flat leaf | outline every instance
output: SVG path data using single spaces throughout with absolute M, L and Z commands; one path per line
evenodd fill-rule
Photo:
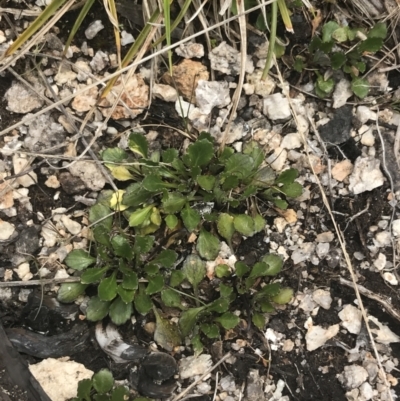
M 332 68 L 335 70 L 337 70 L 341 68 L 345 63 L 347 59 L 344 53 L 340 52 L 333 52 L 330 56 Z
M 218 322 L 219 322 L 224 329 L 228 330 L 232 329 L 238 325 L 240 321 L 239 317 L 234 314 L 230 312 L 227 312 L 214 320 Z
M 151 310 L 153 306 L 152 302 L 150 298 L 145 292 L 144 288 L 141 284 L 139 287 L 139 291 L 135 293 L 135 298 L 134 302 L 135 308 L 140 314 L 145 315 Z
M 281 287 L 280 283 L 276 282 L 277 283 L 271 283 L 266 285 L 260 290 L 258 294 L 261 294 L 262 297 L 270 297 L 278 295 L 281 289 Z
M 169 214 L 173 214 L 178 212 L 182 210 L 182 209 L 185 205 L 187 201 L 187 198 L 180 193 L 178 192 L 169 192 L 165 198 L 163 197 L 162 201 L 162 205 L 165 213 Z
M 225 191 L 229 191 L 229 190 L 237 188 L 239 185 L 239 177 L 236 175 L 228 175 L 224 180 L 222 184 L 222 190 Z
M 153 259 L 152 263 L 158 264 L 166 268 L 171 268 L 177 260 L 178 254 L 174 251 L 170 249 L 166 249 L 161 251 L 155 259 Z
M 212 302 L 207 308 L 208 311 L 213 311 L 218 313 L 222 313 L 226 312 L 229 308 L 230 304 L 229 300 L 226 298 L 222 298 L 222 297 Z
M 125 236 L 120 235 L 116 235 L 111 239 L 111 243 L 113 248 L 114 254 L 117 256 L 123 257 L 130 261 L 131 260 L 133 259 L 133 250 L 131 245 Z
M 202 324 L 200 327 L 200 328 L 205 335 L 209 338 L 213 339 L 214 338 L 218 338 L 219 336 L 220 335 L 218 326 L 214 324 Z
M 149 282 L 147 287 L 146 290 L 146 294 L 148 295 L 152 295 L 161 291 L 164 286 L 164 280 L 163 276 L 159 275 L 151 277 L 148 277 Z
M 99 298 L 103 301 L 110 301 L 114 299 L 116 297 L 117 293 L 117 286 L 116 275 L 114 272 L 110 277 L 104 278 L 100 283 L 98 287 L 98 294 Z
M 190 167 L 200 167 L 208 164 L 211 160 L 214 154 L 214 150 L 213 145 L 210 141 L 206 139 L 202 139 L 197 141 L 189 146 L 187 150 L 183 159 L 186 164 Z
M 368 38 L 376 38 L 385 39 L 387 35 L 387 27 L 385 23 L 383 22 L 377 22 L 373 27 L 367 34 Z
M 136 273 L 132 271 L 133 272 L 125 272 L 123 276 L 122 287 L 127 290 L 136 290 L 138 287 L 138 278 Z
M 146 203 L 150 199 L 153 194 L 152 192 L 148 191 L 143 187 L 141 183 L 136 183 L 129 185 L 126 189 L 122 199 L 122 204 L 131 207 L 137 207 Z
M 272 300 L 274 302 L 278 304 L 287 304 L 292 298 L 294 294 L 293 289 L 289 288 L 283 288 L 279 293 L 279 294 L 273 297 Z
M 166 289 L 161 292 L 161 298 L 165 306 L 182 309 L 182 301 L 180 295 L 175 291 L 171 289 Z
M 110 267 L 104 267 L 102 268 L 91 268 L 87 269 L 82 273 L 81 278 L 81 283 L 84 284 L 90 284 L 94 283 L 98 281 L 102 278 L 109 268 Z
M 295 198 L 301 195 L 303 191 L 303 189 L 302 185 L 296 182 L 292 182 L 294 183 L 287 184 L 282 186 L 280 189 L 286 196 L 293 198 Z
M 204 346 L 203 345 L 199 334 L 197 334 L 193 336 L 191 342 L 193 348 L 194 354 L 195 357 L 199 356 L 203 351 Z
M 134 152 L 145 158 L 149 157 L 148 156 L 148 144 L 146 139 L 142 133 L 131 133 L 129 137 L 128 144 L 129 148 Z
M 244 262 L 238 261 L 235 264 L 235 270 L 236 274 L 238 277 L 242 277 L 247 274 L 250 270 L 250 269 Z
M 250 274 L 249 278 L 256 278 L 265 276 L 267 271 L 269 267 L 269 265 L 265 263 L 261 262 L 257 262 L 253 267 Z
M 86 316 L 89 321 L 97 321 L 101 320 L 105 317 L 106 317 L 109 311 L 110 302 L 107 302 L 100 300 L 100 298 L 96 296 L 90 298 L 86 311 Z
M 95 241 L 100 244 L 107 246 L 107 248 L 111 246 L 110 241 L 110 229 L 105 226 L 101 224 L 97 224 L 97 225 L 93 227 L 92 231 Z
M 151 192 L 159 192 L 168 187 L 166 183 L 164 183 L 160 177 L 158 175 L 154 174 L 150 174 L 145 177 L 142 183 L 143 187 L 147 190 Z
M 104 162 L 121 163 L 127 160 L 128 156 L 128 153 L 124 150 L 120 148 L 116 147 L 112 148 L 108 148 L 101 152 L 101 157 Z
M 92 265 L 96 262 L 96 258 L 93 257 L 89 255 L 89 253 L 81 249 L 77 250 L 74 250 L 69 253 L 65 259 L 65 264 L 70 268 L 72 268 L 79 271 L 86 269 L 87 267 Z
M 171 163 L 176 159 L 178 158 L 179 154 L 178 150 L 173 148 L 169 148 L 162 152 L 162 161 L 165 163 Z
M 347 27 L 337 28 L 334 32 L 332 32 L 331 38 L 340 43 L 344 42 L 348 40 L 348 29 Z
M 264 315 L 260 313 L 254 313 L 252 317 L 252 321 L 255 326 L 261 330 L 263 330 L 265 326 L 266 321 Z
M 129 400 L 129 390 L 127 387 L 123 386 L 118 386 L 112 391 L 111 400 L 112 401 L 124 401 Z
M 114 382 L 113 376 L 111 372 L 107 369 L 101 369 L 100 371 L 94 374 L 92 378 L 93 386 L 98 393 L 103 394 L 104 394 L 111 390 L 113 386 Z
M 245 236 L 249 237 L 253 236 L 255 232 L 254 229 L 254 221 L 250 216 L 243 214 L 241 214 L 234 217 L 234 227 L 236 231 Z
M 135 178 L 128 169 L 124 166 L 110 164 L 106 164 L 106 166 L 110 171 L 112 176 L 116 179 L 120 181 L 126 181 L 131 180 Z
M 324 25 L 322 29 L 322 41 L 325 42 L 330 42 L 332 39 L 332 35 L 336 30 L 340 28 L 340 27 L 337 23 L 333 21 L 330 21 Z
M 252 183 L 254 185 L 258 187 L 267 187 L 272 186 L 274 182 L 276 177 L 275 171 L 270 167 L 269 166 L 265 166 L 258 170 L 257 171 L 253 178 Z
M 144 270 L 148 275 L 153 276 L 157 275 L 160 271 L 160 268 L 157 264 L 151 263 L 145 265 Z
M 235 231 L 234 222 L 234 217 L 226 213 L 221 213 L 218 218 L 217 227 L 218 233 L 230 243 L 230 242 Z
M 225 165 L 225 173 L 228 175 L 235 175 L 242 179 L 248 177 L 252 173 L 255 168 L 255 163 L 253 158 L 248 155 L 241 153 L 235 153 L 227 159 Z
M 185 260 L 182 267 L 182 272 L 184 273 L 185 277 L 194 288 L 197 288 L 198 284 L 202 281 L 206 274 L 206 265 L 204 261 L 198 256 L 194 254 L 190 254 Z
M 167 226 L 170 230 L 174 229 L 177 226 L 178 222 L 178 218 L 174 215 L 173 214 L 165 217 L 165 221 Z
M 185 274 L 180 270 L 176 270 L 172 271 L 169 284 L 172 287 L 176 287 L 180 285 L 184 280 L 185 278 Z
M 374 53 L 382 49 L 383 45 L 383 40 L 380 38 L 374 37 L 370 37 L 372 38 L 367 38 L 365 41 L 361 42 L 358 48 L 361 53 L 365 52 Z
M 79 399 L 87 401 L 91 401 L 91 399 L 90 395 L 93 384 L 91 379 L 81 379 L 78 384 L 77 395 Z
M 296 169 L 291 168 L 282 172 L 276 180 L 276 183 L 287 184 L 294 182 L 294 181 L 298 176 L 298 170 Z
M 255 233 L 261 232 L 265 227 L 266 223 L 265 219 L 261 216 L 261 215 L 257 214 L 253 217 L 254 225 L 254 229 Z
M 367 80 L 362 78 L 357 78 L 352 81 L 351 85 L 351 89 L 354 93 L 357 96 L 361 99 L 365 98 L 367 95 L 369 91 L 369 84 Z
M 159 227 L 160 225 L 161 227 L 162 220 L 160 212 L 156 207 L 153 207 L 152 211 L 150 215 L 150 219 L 151 223 Z
M 233 292 L 233 287 L 230 285 L 224 285 L 222 282 L 219 287 L 220 291 L 220 296 L 223 298 L 230 298 Z
M 135 238 L 134 249 L 134 253 L 138 255 L 142 255 L 149 252 L 152 248 L 154 243 L 154 236 L 138 236 L 138 234 Z
M 169 352 L 173 351 L 175 347 L 179 346 L 181 344 L 181 340 L 178 326 L 174 323 L 160 316 L 160 315 L 155 307 L 152 308 L 156 317 L 156 328 L 154 334 L 154 339 L 157 344 Z
M 193 328 L 196 323 L 198 316 L 206 307 L 202 306 L 204 307 L 193 308 L 183 312 L 179 320 L 179 325 L 183 337 L 187 337 L 191 332 Z
M 262 259 L 262 262 L 266 263 L 268 266 L 268 268 L 265 274 L 265 275 L 270 276 L 275 276 L 282 270 L 283 264 L 282 258 L 277 255 L 271 254 L 267 254 L 269 255 L 265 255 Z
M 331 78 L 326 80 L 321 76 L 322 77 L 318 77 L 316 84 L 317 83 L 316 89 L 317 88 L 326 95 L 331 93 L 333 91 L 334 87 L 334 80 Z
M 131 227 L 135 227 L 139 226 L 145 222 L 145 221 L 150 219 L 150 216 L 153 208 L 152 204 L 148 206 L 137 210 L 130 215 L 129 220 L 129 226 Z
M 210 175 L 198 175 L 196 178 L 197 182 L 200 186 L 200 187 L 206 191 L 211 191 L 213 188 L 215 184 L 216 179 L 214 176 Z
M 90 208 L 89 211 L 89 222 L 92 224 L 98 222 L 100 222 L 96 225 L 101 225 L 105 227 L 109 230 L 111 230 L 113 221 L 112 212 L 112 210 L 108 207 L 104 205 L 98 203 Z
M 131 302 L 127 303 L 122 300 L 121 297 L 117 297 L 111 304 L 109 310 L 109 315 L 111 319 L 114 324 L 119 325 L 126 323 L 130 318 L 132 314 L 132 310 L 133 310 Z
M 66 303 L 71 303 L 75 301 L 78 297 L 84 293 L 87 286 L 81 283 L 77 282 L 78 283 L 62 283 L 57 293 L 57 299 L 59 302 Z
M 189 207 L 189 205 L 185 205 L 187 206 L 181 211 L 181 217 L 184 224 L 186 228 L 189 232 L 193 231 L 197 227 L 201 220 L 201 218 L 200 213 L 196 210 Z
M 199 253 L 201 257 L 207 260 L 214 260 L 218 256 L 220 247 L 220 243 L 217 237 L 216 237 L 207 231 L 202 229 L 198 238 L 196 248 Z
M 215 267 L 215 274 L 218 278 L 229 277 L 231 274 L 229 266 L 228 266 L 224 264 L 220 264 Z
M 117 290 L 117 292 L 120 297 L 124 303 L 132 303 L 133 301 L 136 290 L 129 290 L 125 289 L 122 285 L 118 285 Z

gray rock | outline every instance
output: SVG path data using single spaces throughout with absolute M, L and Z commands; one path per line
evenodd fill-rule
M 318 128 L 321 137 L 323 141 L 334 144 L 340 144 L 346 142 L 350 137 L 350 132 L 352 123 L 352 119 L 353 115 L 351 106 L 344 106 L 337 109 L 332 119 L 326 124 Z
M 263 101 L 263 114 L 265 115 L 270 119 L 275 121 L 280 120 L 285 121 L 291 118 L 291 112 L 288 99 L 280 93 L 276 93 L 266 97 Z
M 26 228 L 22 230 L 16 243 L 16 252 L 18 253 L 32 255 L 38 250 L 39 246 L 39 234 L 38 230 L 35 226 L 31 226 Z
M 12 112 L 24 114 L 28 113 L 34 110 L 43 106 L 44 102 L 33 92 L 22 84 L 18 82 L 13 82 L 12 86 L 8 89 L 4 96 L 7 103 L 7 109 Z

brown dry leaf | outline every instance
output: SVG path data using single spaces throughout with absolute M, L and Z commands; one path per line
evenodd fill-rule
M 312 25 L 312 37 L 313 37 L 316 31 L 320 25 L 322 21 L 322 14 L 320 10 L 318 9 L 316 10 L 315 11 L 315 16 L 311 23 Z
M 334 179 L 341 182 L 351 174 L 353 170 L 353 164 L 347 159 L 344 160 L 338 163 L 333 167 L 331 172 Z
M 291 209 L 284 210 L 276 208 L 275 210 L 290 224 L 292 223 L 296 223 L 297 221 L 297 214 L 295 210 Z

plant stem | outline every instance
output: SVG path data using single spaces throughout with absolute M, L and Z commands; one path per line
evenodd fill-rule
M 272 4 L 271 25 L 269 43 L 267 57 L 266 62 L 263 73 L 261 79 L 265 80 L 270 70 L 272 60 L 274 53 L 275 43 L 276 39 L 277 21 L 278 8 L 277 1 L 274 1 Z

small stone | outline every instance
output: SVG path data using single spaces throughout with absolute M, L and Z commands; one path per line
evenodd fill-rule
M 5 241 L 11 238 L 15 231 L 15 228 L 13 224 L 6 222 L 0 219 L 0 241 Z
M 180 377 L 183 380 L 195 376 L 203 374 L 211 368 L 212 362 L 211 355 L 207 354 L 202 354 L 198 357 L 192 356 L 180 359 L 179 371 Z
M 274 151 L 266 160 L 269 165 L 276 171 L 280 171 L 284 168 L 286 160 L 287 160 L 287 153 L 286 149 L 278 148 L 274 150 Z
M 86 81 L 89 77 L 92 71 L 89 65 L 86 61 L 82 60 L 77 60 L 73 66 L 72 65 L 73 70 L 77 73 L 76 79 L 80 82 Z
M 320 306 L 326 310 L 330 309 L 331 304 L 332 302 L 332 298 L 330 292 L 326 290 L 318 289 L 314 291 L 312 296 L 314 301 Z
M 251 85 L 253 92 L 248 94 L 256 93 L 255 94 L 263 97 L 264 98 L 272 94 L 276 88 L 276 84 L 274 80 L 268 75 L 265 80 L 261 79 L 263 72 L 262 70 L 256 70 L 251 74 L 247 74 L 246 78 L 247 84 Z
M 94 87 L 76 95 L 71 104 L 71 107 L 76 111 L 80 113 L 89 111 L 90 110 L 96 105 L 96 103 L 98 95 L 98 91 L 97 87 Z
M 13 82 L 11 86 L 7 91 L 4 96 L 4 97 L 7 102 L 7 110 L 16 113 L 26 114 L 38 108 L 42 107 L 44 102 L 33 92 L 22 84 L 18 82 Z
M 60 68 L 58 72 L 54 78 L 57 84 L 61 86 L 66 84 L 69 85 L 76 79 L 77 74 L 73 71 L 72 70 L 70 66 L 63 63 Z M 61 92 L 60 95 L 61 97 Z
M 329 253 L 330 245 L 329 243 L 318 243 L 316 249 L 316 251 L 318 258 L 322 259 Z
M 178 98 L 178 94 L 176 90 L 176 89 L 169 85 L 159 84 L 154 84 L 152 93 L 155 97 L 163 100 L 167 102 L 176 102 Z
M 103 29 L 104 29 L 104 25 L 103 25 L 101 20 L 95 20 L 95 21 L 91 23 L 87 29 L 85 30 L 85 34 L 86 38 L 90 40 L 94 38 L 97 34 L 99 32 Z
M 80 178 L 84 183 L 87 188 L 93 191 L 99 191 L 104 187 L 105 183 L 105 179 L 103 175 L 96 165 L 97 164 L 87 161 L 77 161 L 69 167 L 70 173 L 75 176 Z
M 361 123 L 363 124 L 369 121 L 369 120 L 374 121 L 376 121 L 377 117 L 376 113 L 370 110 L 370 108 L 366 106 L 359 106 L 357 107 L 356 116 Z
M 222 81 L 213 81 L 199 80 L 196 90 L 195 89 L 196 102 L 202 114 L 210 114 L 214 107 L 222 108 L 230 104 L 231 100 L 230 95 L 229 86 L 228 82 Z
M 56 189 L 60 187 L 60 183 L 55 175 L 50 175 L 46 181 L 45 180 L 45 185 L 50 188 Z
M 363 400 L 368 401 L 372 399 L 374 395 L 374 392 L 372 387 L 368 382 L 364 382 L 360 387 L 359 389 L 360 393 L 360 400 Z
M 360 310 L 353 305 L 347 304 L 343 308 L 338 315 L 342 322 L 343 327 L 345 327 L 350 333 L 355 334 L 359 334 L 361 329 L 362 321 L 362 314 Z
M 363 384 L 368 378 L 368 374 L 366 370 L 362 366 L 356 365 L 349 365 L 344 367 L 344 372 L 338 375 L 338 380 L 348 389 L 353 389 L 357 388 Z
M 17 254 L 21 254 L 26 256 L 29 255 L 33 255 L 39 248 L 39 243 L 38 228 L 34 226 L 30 226 L 25 228 L 21 230 L 20 234 L 16 242 L 16 250 L 15 248 Z
M 393 235 L 397 237 L 400 236 L 400 219 L 395 219 L 397 220 L 393 220 L 392 225 L 392 229 Z
M 18 275 L 19 278 L 23 281 L 29 281 L 33 276 L 31 272 L 30 273 L 30 268 L 29 263 L 23 263 L 19 265 L 17 269 L 14 269 L 14 270 Z
M 102 71 L 103 70 L 108 66 L 109 62 L 109 58 L 108 54 L 100 50 L 96 52 L 96 53 L 92 59 L 89 64 L 93 71 L 98 72 Z
M 333 118 L 329 119 L 327 123 L 319 127 L 319 132 L 321 137 L 323 141 L 334 144 L 340 144 L 350 139 L 350 133 L 352 126 L 352 120 L 353 116 L 352 111 L 352 106 L 346 105 L 335 110 Z
M 372 157 L 361 157 L 361 156 L 356 159 L 353 171 L 349 178 L 349 190 L 355 194 L 358 194 L 366 191 L 370 191 L 373 189 L 383 185 L 384 181 L 384 177 L 380 169 L 380 161 Z
M 75 235 L 79 234 L 81 232 L 82 226 L 78 223 L 69 218 L 68 216 L 64 215 L 61 217 L 61 221 L 66 229 L 72 234 Z
M 283 138 L 280 146 L 285 149 L 289 150 L 299 148 L 302 146 L 301 138 L 299 134 L 297 133 L 292 133 L 285 135 Z
M 333 95 L 333 103 L 332 107 L 336 109 L 341 107 L 345 105 L 347 101 L 353 94 L 350 82 L 346 79 L 343 78 L 336 84 L 335 89 Z
M 376 342 L 387 345 L 394 342 L 400 342 L 400 337 L 392 331 L 390 329 L 387 325 L 382 324 L 378 319 L 373 316 L 369 315 L 368 320 L 374 323 L 371 328 L 371 332 L 374 334 L 374 338 Z
M 132 34 L 127 32 L 124 29 L 121 33 L 121 45 L 124 46 L 125 46 L 129 44 L 134 43 L 135 40 Z
M 288 99 L 280 93 L 275 93 L 264 98 L 263 103 L 263 114 L 267 116 L 270 120 L 281 120 L 285 121 L 291 118 L 291 112 Z
M 292 253 L 291 258 L 293 260 L 294 264 L 297 264 L 305 261 L 309 259 L 310 258 L 312 253 L 314 252 L 315 246 L 313 243 L 303 243 L 300 248 L 296 250 Z
M 375 239 L 377 244 L 379 247 L 383 247 L 391 245 L 391 236 L 389 232 L 387 231 L 381 231 L 375 235 Z
M 395 275 L 389 272 L 385 272 L 384 274 L 383 272 L 383 277 L 385 281 L 392 285 L 398 285 L 398 281 Z
M 326 232 L 324 232 L 317 235 L 316 238 L 316 242 L 324 243 L 333 241 L 334 237 L 334 234 L 330 231 Z
M 204 47 L 202 44 L 198 43 L 186 43 L 181 45 L 175 49 L 176 54 L 180 56 L 181 57 L 188 59 L 196 58 L 200 58 L 204 57 Z
M 377 258 L 374 262 L 374 266 L 380 271 L 384 269 L 386 265 L 386 256 L 384 254 L 380 253 L 379 254 Z
M 86 188 L 84 183 L 79 177 L 75 177 L 70 173 L 66 172 L 62 172 L 59 177 L 61 185 L 63 189 L 66 193 L 71 195 L 85 191 Z
M 363 130 L 363 128 L 362 126 L 358 132 L 361 137 L 361 142 L 364 146 L 368 146 L 370 147 L 374 146 L 375 140 L 375 138 L 371 127 L 367 127 L 367 130 Z
M 336 180 L 341 182 L 351 174 L 353 170 L 353 165 L 350 160 L 346 159 L 345 159 L 334 166 L 331 171 L 332 173 L 332 177 Z
M 15 174 L 19 174 L 25 171 L 30 170 L 30 167 L 28 159 L 24 157 L 23 157 L 16 154 L 13 157 L 13 164 L 14 172 Z M 28 187 L 36 184 L 37 182 L 37 175 L 34 171 L 30 171 L 25 174 L 17 178 L 17 182 L 22 186 L 24 187 Z
M 305 337 L 308 351 L 312 351 L 319 348 L 324 345 L 327 341 L 337 335 L 339 328 L 339 324 L 334 325 L 330 326 L 326 329 L 320 326 L 314 326 L 310 317 L 307 324 L 308 330 Z

